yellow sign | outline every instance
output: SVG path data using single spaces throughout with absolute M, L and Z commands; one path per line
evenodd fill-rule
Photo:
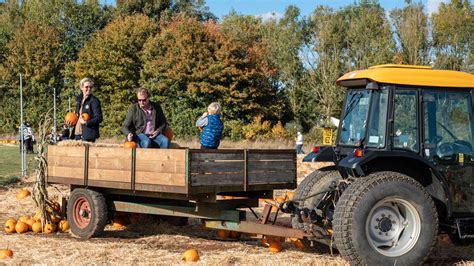
M 324 128 L 323 131 L 323 145 L 332 145 L 332 129 L 330 128 Z

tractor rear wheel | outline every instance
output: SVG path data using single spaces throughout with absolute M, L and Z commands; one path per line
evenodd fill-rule
M 339 251 L 346 260 L 356 264 L 379 265 L 410 265 L 422 263 L 429 255 L 436 241 L 438 226 L 438 218 L 436 209 L 432 199 L 423 186 L 415 180 L 405 175 L 394 172 L 378 172 L 356 180 L 346 189 L 337 203 L 333 223 L 335 241 Z
M 68 201 L 67 210 L 67 216 L 70 226 L 71 232 L 75 235 L 85 239 L 100 235 L 103 233 L 107 220 L 107 208 L 104 196 L 100 193 L 92 190 L 78 188 L 73 190 Z

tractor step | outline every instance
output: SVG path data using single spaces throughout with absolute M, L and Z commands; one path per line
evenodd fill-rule
M 455 221 L 459 238 L 461 239 L 474 238 L 474 217 L 472 218 L 461 218 L 455 219 Z

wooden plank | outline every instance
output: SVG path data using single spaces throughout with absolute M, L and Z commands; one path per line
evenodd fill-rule
M 73 178 L 83 180 L 84 174 L 84 170 L 83 165 L 79 165 L 76 167 L 68 166 L 64 167 L 60 166 L 48 166 L 48 176 L 56 176 L 60 177 Z
M 285 182 L 286 183 L 291 183 L 295 182 L 296 178 L 296 171 L 291 171 L 282 170 L 278 171 L 265 171 L 249 172 L 249 183 L 250 185 L 261 184 L 269 184 Z
M 293 152 L 292 154 L 288 153 L 280 153 L 282 154 L 274 153 L 250 153 L 249 151 L 248 158 L 249 156 L 248 160 L 251 161 L 273 160 L 295 160 L 295 155 Z
M 81 168 L 82 166 L 83 168 L 84 161 L 84 157 L 68 157 L 62 156 L 48 155 L 48 167 L 49 165 L 54 166 L 70 166 L 74 167 L 75 165 L 77 168 L 79 164 Z
M 244 169 L 243 161 L 195 161 L 191 163 L 191 173 L 210 173 L 231 172 L 242 172 Z
M 125 189 L 129 190 L 130 188 L 130 182 L 118 182 L 114 180 L 114 181 L 94 180 L 90 180 L 89 178 L 88 182 L 88 186 L 91 187 L 113 188 L 121 189 Z
M 65 146 L 49 145 L 48 148 L 48 157 L 49 155 L 50 154 L 55 156 L 74 157 L 80 157 L 84 158 L 85 148 L 84 146 L 79 146 L 75 147 Z
M 159 185 L 180 186 L 185 186 L 185 172 L 179 173 L 162 173 L 156 172 L 140 171 L 136 171 L 135 185 L 136 187 L 140 184 L 155 184 Z
M 181 174 L 182 173 L 184 174 L 186 169 L 185 168 L 185 162 L 183 161 L 176 161 L 178 162 L 170 161 L 152 160 L 146 161 L 142 159 L 143 160 L 136 161 L 136 165 L 135 165 L 137 173 L 138 172 L 147 172 L 170 173 L 177 173 Z
M 243 161 L 244 157 L 243 152 L 243 150 L 237 150 L 233 152 L 226 152 L 228 153 L 220 152 L 213 153 L 205 152 L 201 153 L 197 152 L 190 152 L 190 159 L 193 163 L 195 161 L 216 160 L 228 160 Z
M 83 185 L 84 181 L 83 182 L 83 178 L 72 178 L 57 176 L 48 176 L 47 178 L 47 182 L 50 183 L 66 184 L 77 185 Z
M 242 172 L 238 173 L 224 173 L 202 174 L 196 174 L 190 173 L 191 180 L 191 186 L 208 186 L 231 185 L 243 185 L 243 173 Z
M 184 162 L 185 160 L 185 156 L 186 150 L 180 149 L 144 149 L 138 148 L 140 149 L 136 149 L 137 162 L 142 161 L 151 161 L 156 160 L 170 162 Z
M 89 158 L 89 169 L 95 169 L 114 170 L 127 171 L 130 176 L 131 166 L 131 155 L 130 158 L 123 159 L 119 158 Z
M 97 169 L 89 168 L 88 177 L 88 181 L 90 186 L 92 180 L 111 181 L 122 182 L 126 182 L 130 183 L 128 188 L 130 188 L 131 184 L 130 171 L 113 170 L 103 169 Z
M 294 161 L 250 161 L 248 165 L 249 171 L 260 170 L 279 170 L 277 169 L 284 170 L 295 170 L 296 168 Z
M 169 186 L 165 185 L 147 184 L 136 184 L 135 186 L 135 190 L 139 191 L 154 192 L 162 192 L 167 193 L 163 195 L 159 195 L 159 197 L 163 198 L 172 197 L 172 194 L 168 194 L 170 193 L 187 194 L 186 187 L 180 186 Z
M 130 159 L 132 150 L 131 149 L 127 149 L 115 147 L 89 147 L 89 161 L 93 161 L 90 159 L 101 159 L 105 158 L 120 159 Z

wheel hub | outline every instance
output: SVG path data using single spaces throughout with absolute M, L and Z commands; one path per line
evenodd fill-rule
M 391 230 L 392 226 L 392 222 L 389 218 L 385 217 L 379 221 L 379 227 L 382 232 L 387 232 Z

